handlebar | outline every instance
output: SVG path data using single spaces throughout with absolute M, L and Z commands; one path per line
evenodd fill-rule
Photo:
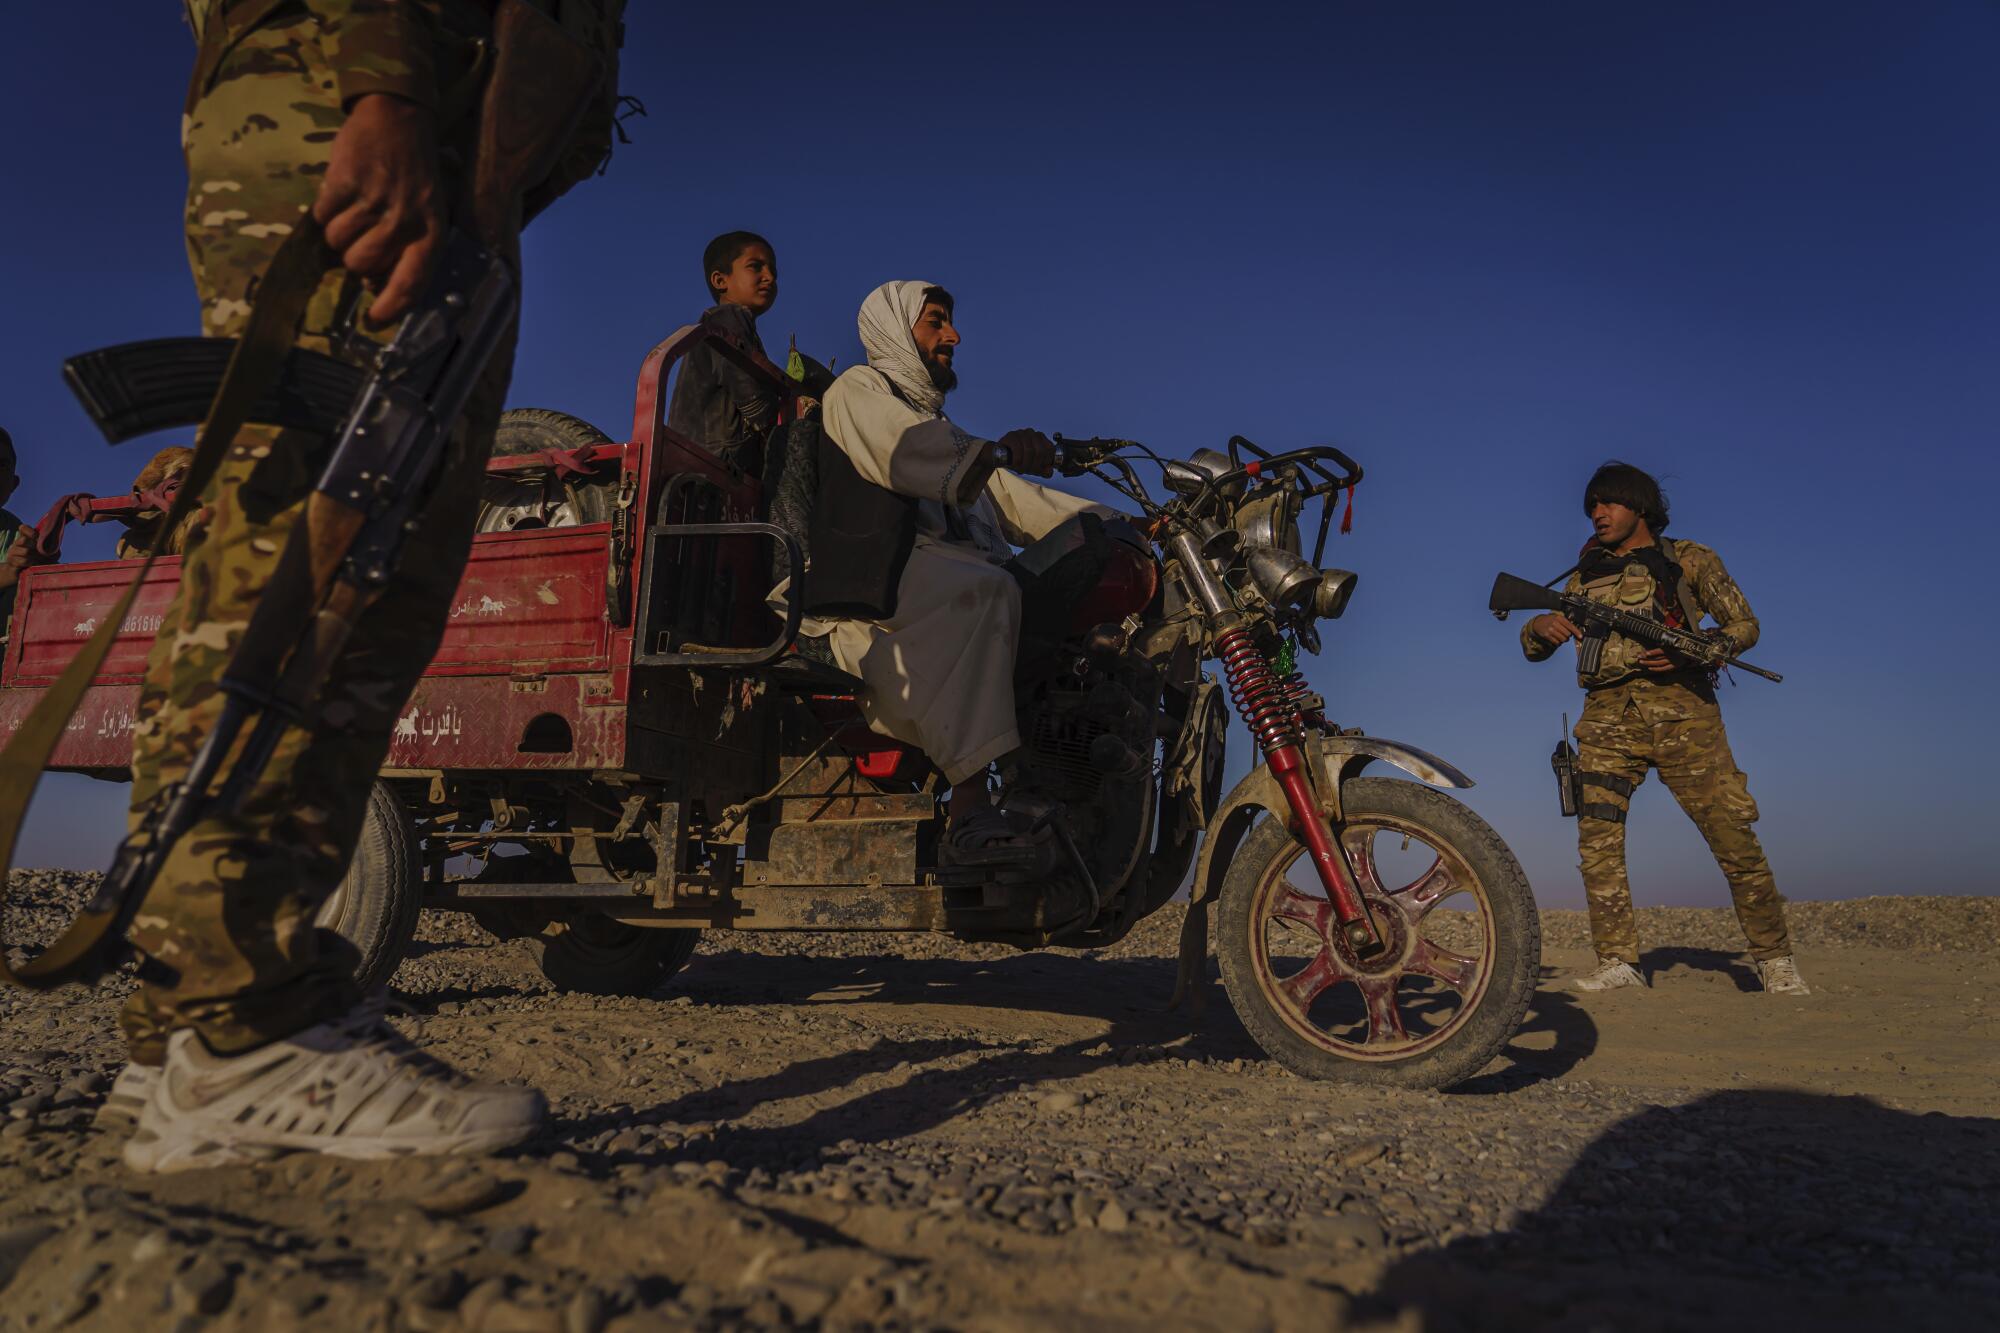
M 1362 468 L 1342 450 L 1332 445 L 1312 446 L 1277 454 L 1262 449 L 1239 435 L 1228 441 L 1233 461 L 1240 457 L 1238 449 L 1246 449 L 1258 456 L 1215 480 L 1216 486 L 1288 465 L 1300 464 L 1319 474 L 1331 490 L 1345 489 L 1357 484 L 1364 474 Z M 1064 476 L 1082 476 L 1093 466 L 1126 449 L 1143 447 L 1133 440 L 1097 437 L 1078 439 L 1057 434 L 1051 438 L 1056 445 L 1056 468 Z M 1341 469 L 1342 475 L 1336 476 L 1317 464 L 1323 460 L 1331 461 Z
M 1245 475 L 1254 476 L 1265 467 L 1280 466 L 1289 461 L 1301 462 L 1324 480 L 1327 492 L 1353 487 L 1362 478 L 1362 469 L 1344 452 L 1332 445 L 1315 446 L 1279 455 L 1274 455 L 1242 436 L 1231 436 L 1228 445 L 1231 461 L 1245 467 Z M 1317 458 L 1328 458 L 1340 467 L 1344 475 L 1336 478 L 1324 468 L 1317 465 Z M 1253 464 L 1242 465 L 1241 458 L 1243 450 L 1258 456 Z
M 1236 435 L 1229 440 L 1229 461 L 1236 465 L 1220 474 L 1210 474 L 1194 489 L 1177 489 L 1189 513 L 1202 514 L 1216 494 L 1249 479 L 1284 468 L 1301 467 L 1322 480 L 1305 486 L 1305 498 L 1328 497 L 1344 489 L 1350 492 L 1364 476 L 1361 466 L 1335 445 L 1318 445 L 1274 454 Z M 1141 451 L 1170 471 L 1174 468 L 1136 441 L 1097 437 L 1077 439 L 1056 435 L 1052 438 L 1056 448 L 1056 471 L 1070 477 L 1088 475 L 1098 466 L 1108 464 L 1121 471 L 1128 485 L 1117 487 L 1140 504 L 1149 515 L 1163 516 L 1121 453 L 1128 449 Z M 1323 509 L 1313 560 L 1316 566 L 1322 554 L 1332 509 Z M 1331 462 L 1342 470 L 1337 476 L 1322 463 Z M 1257 456 L 1242 462 L 1242 450 Z
M 1362 477 L 1362 468 L 1335 446 L 1323 445 L 1285 452 L 1248 462 L 1234 472 L 1216 480 L 1216 484 L 1242 476 L 1252 477 L 1291 464 L 1302 464 L 1324 477 L 1329 490 L 1345 489 L 1357 484 Z M 1314 464 L 1322 459 L 1331 460 L 1342 469 L 1343 475 L 1336 477 Z
M 1056 470 L 1065 476 L 1083 476 L 1092 467 L 1125 448 L 1138 446 L 1136 441 L 1096 437 L 1086 439 L 1076 439 L 1057 434 L 1052 437 L 1056 448 Z

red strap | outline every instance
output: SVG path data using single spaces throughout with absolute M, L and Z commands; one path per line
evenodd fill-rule
M 588 477 L 596 474 L 597 468 L 591 457 L 598 445 L 586 445 L 570 451 L 548 451 L 547 456 L 557 477 Z
M 1358 482 L 1348 487 L 1343 515 L 1340 525 L 1339 531 L 1344 534 L 1350 533 L 1352 529 L 1354 494 Z
M 76 493 L 60 497 L 34 526 L 23 531 L 20 539 L 27 542 L 38 564 L 60 560 L 63 532 L 66 524 L 73 521 L 85 522 L 89 520 L 91 501 L 96 498 L 87 493 Z

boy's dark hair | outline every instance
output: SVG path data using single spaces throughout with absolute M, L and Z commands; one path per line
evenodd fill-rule
M 949 291 L 939 286 L 934 285 L 926 288 L 922 295 L 922 304 L 926 305 L 935 303 L 944 307 L 948 314 L 955 313 L 955 300 Z
M 14 470 L 18 464 L 18 457 L 11 436 L 4 428 L 0 428 L 0 468 L 10 471 Z
M 762 246 L 775 257 L 775 250 L 767 240 L 753 231 L 735 230 L 719 235 L 709 242 L 703 252 L 703 272 L 704 287 L 711 299 L 715 297 L 715 288 L 709 283 L 710 275 L 716 272 L 729 272 L 738 258 L 752 246 Z
M 1669 523 L 1669 501 L 1654 477 L 1635 466 L 1614 460 L 1605 463 L 1594 472 L 1585 488 L 1583 506 L 1585 514 L 1598 502 L 1620 504 L 1640 514 L 1654 535 L 1662 534 Z

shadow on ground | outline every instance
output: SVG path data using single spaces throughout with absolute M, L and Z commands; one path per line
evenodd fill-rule
M 2000 1208 L 2000 1120 L 1900 1113 L 1868 1099 L 1773 1091 L 1715 1093 L 1684 1105 L 1651 1109 L 1617 1124 L 1588 1147 L 1545 1203 L 1503 1232 L 1465 1240 L 1406 1259 L 1387 1274 L 1380 1295 L 1427 1312 L 1426 1328 L 1644 1329 L 1723 1328 L 1995 1327 L 2000 1321 Z
M 1541 1081 L 1562 1078 L 1595 1050 L 1599 1041 L 1596 1024 L 1568 991 L 1538 989 L 1514 1038 L 1491 1066 L 1476 1076 L 1448 1090 L 1453 1095 L 1478 1096 L 1512 1092 Z M 1551 1040 L 1545 1044 L 1539 1037 L 1547 1033 Z M 1553 969 L 1543 968 L 1545 981 Z
M 1213 962 L 1199 1014 L 1166 1009 L 1176 968 L 1172 959 L 1092 957 L 1046 953 L 986 961 L 874 956 L 813 957 L 723 953 L 704 956 L 684 984 L 708 1005 L 789 1003 L 804 1007 L 853 1005 L 960 1006 L 982 1010 L 981 1024 L 991 1024 L 996 1009 L 1093 1019 L 1091 1034 L 1061 1043 L 1025 1043 L 980 1030 L 957 1036 L 881 1039 L 862 1051 L 800 1060 L 762 1077 L 736 1079 L 649 1107 L 567 1122 L 561 1132 L 579 1139 L 610 1126 L 722 1121 L 712 1147 L 722 1157 L 802 1156 L 841 1142 L 881 1143 L 923 1133 L 1000 1097 L 1091 1073 L 1108 1065 L 1163 1058 L 1216 1062 L 1265 1059 L 1229 1006 Z M 1460 1087 L 1466 1094 L 1502 1093 L 1565 1074 L 1596 1047 L 1596 1026 L 1567 994 L 1543 990 L 1536 995 L 1520 1035 L 1486 1072 Z M 728 1124 L 769 1099 L 812 1097 L 900 1072 L 884 1086 L 857 1093 L 782 1128 L 758 1129 Z M 1535 1040 L 1542 1033 L 1554 1034 L 1551 1047 Z
M 1165 1008 L 1175 972 L 1172 960 L 1091 958 L 1047 953 L 988 961 L 872 956 L 812 957 L 722 953 L 703 956 L 685 983 L 707 1005 L 787 1003 L 803 1007 L 854 1005 L 952 1006 L 1058 1014 L 1094 1021 L 1090 1035 L 1059 1043 L 1017 1041 L 1004 1034 L 981 1031 L 962 1036 L 882 1039 L 861 1051 L 796 1061 L 766 1076 L 738 1079 L 638 1111 L 573 1122 L 563 1132 L 581 1137 L 604 1125 L 733 1120 L 767 1100 L 815 1096 L 922 1063 L 885 1086 L 853 1095 L 780 1129 L 722 1128 L 712 1145 L 719 1156 L 761 1160 L 775 1151 L 807 1153 L 838 1142 L 877 1143 L 921 1133 L 989 1101 L 1043 1083 L 1076 1077 L 1124 1059 L 1258 1060 L 1263 1057 L 1218 992 L 1197 1019 Z M 978 1057 L 943 1065 L 932 1063 L 963 1055 Z
M 1740 955 L 1718 950 L 1688 947 L 1665 947 L 1646 951 L 1642 956 L 1642 967 L 1650 980 L 1656 980 L 1662 975 L 1676 968 L 1719 974 L 1731 982 L 1740 993 L 1761 993 L 1762 988 L 1754 967 Z

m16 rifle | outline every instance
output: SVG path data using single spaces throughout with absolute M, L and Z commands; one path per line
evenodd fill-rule
M 1725 637 L 1669 625 L 1655 618 L 1543 586 L 1507 573 L 1497 575 L 1489 600 L 1489 610 L 1502 619 L 1515 609 L 1559 612 L 1587 633 L 1580 647 L 1579 669 L 1587 676 L 1596 670 L 1607 634 L 1615 633 L 1634 641 L 1661 648 L 1705 668 L 1735 667 L 1774 682 L 1782 682 L 1782 675 L 1748 663 L 1736 656 L 1734 644 Z

